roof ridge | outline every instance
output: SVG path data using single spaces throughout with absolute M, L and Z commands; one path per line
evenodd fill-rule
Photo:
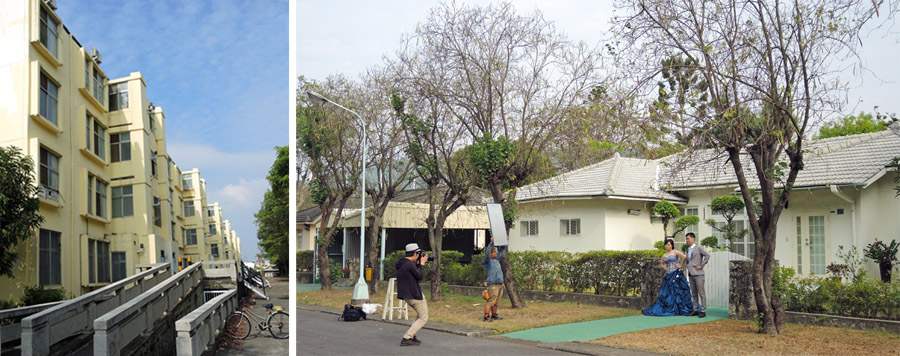
M 622 168 L 623 162 L 620 158 L 621 158 L 617 152 L 613 157 L 614 163 L 609 175 L 606 186 L 603 190 L 604 194 L 610 195 L 615 193 L 615 187 L 618 182 L 618 178 Z
M 810 149 L 810 153 L 821 155 L 830 153 L 845 149 L 862 143 L 894 134 L 893 129 L 889 128 L 884 130 L 874 132 L 851 135 L 819 139 L 810 140 L 810 145 L 817 145 L 818 147 Z

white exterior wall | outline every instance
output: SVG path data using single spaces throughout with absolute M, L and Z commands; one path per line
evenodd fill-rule
M 555 251 L 578 252 L 606 249 L 606 231 L 605 216 L 606 210 L 602 204 L 608 202 L 591 199 L 575 200 L 549 201 L 529 203 L 520 203 L 520 216 L 510 231 L 510 251 L 517 251 L 533 250 L 538 251 Z M 581 234 L 576 237 L 560 237 L 560 219 L 581 219 Z M 538 235 L 522 237 L 520 233 L 520 222 L 538 220 Z
M 605 199 L 596 201 L 603 205 L 606 229 L 606 250 L 646 250 L 653 249 L 654 242 L 662 240 L 663 236 L 662 222 L 659 218 L 651 219 L 651 210 L 654 203 L 649 203 L 641 201 L 634 201 Z M 627 214 L 629 209 L 640 210 L 640 215 Z

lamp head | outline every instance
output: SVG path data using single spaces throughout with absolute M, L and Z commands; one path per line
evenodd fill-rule
M 314 102 L 318 102 L 323 103 L 330 101 L 323 96 L 315 92 L 311 91 L 307 91 L 307 95 L 310 100 Z

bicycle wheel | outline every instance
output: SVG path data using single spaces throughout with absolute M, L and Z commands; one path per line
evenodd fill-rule
M 236 311 L 236 312 L 229 316 L 226 322 L 226 330 L 229 335 L 235 339 L 240 339 L 238 340 L 246 339 L 250 334 L 252 326 L 248 317 L 241 312 Z
M 286 312 L 282 311 L 278 311 L 268 316 L 266 323 L 267 323 L 269 327 L 269 331 L 275 339 L 287 339 L 289 336 L 289 316 Z

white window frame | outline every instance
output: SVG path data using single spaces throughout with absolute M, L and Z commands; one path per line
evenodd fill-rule
M 539 232 L 539 224 L 537 220 L 524 220 L 520 222 L 520 236 L 527 237 L 534 237 L 538 236 Z
M 133 188 L 131 185 L 112 187 L 113 218 L 119 218 L 130 217 L 134 215 L 133 200 Z
M 59 58 L 58 51 L 59 53 L 59 30 L 60 24 L 52 14 L 41 6 L 39 17 L 40 24 L 39 37 L 40 42 L 55 58 Z
M 560 219 L 560 237 L 581 237 L 581 218 L 576 219 Z
M 39 114 L 55 125 L 59 126 L 58 117 L 58 98 L 60 85 L 48 75 L 41 70 L 39 77 Z
M 183 202 L 184 216 L 185 217 L 192 217 L 196 215 L 196 209 L 193 200 L 187 200 Z
M 39 148 L 39 180 L 42 188 L 41 196 L 55 201 L 59 201 L 60 185 L 60 178 L 59 174 L 61 157 L 52 151 L 42 146 Z

